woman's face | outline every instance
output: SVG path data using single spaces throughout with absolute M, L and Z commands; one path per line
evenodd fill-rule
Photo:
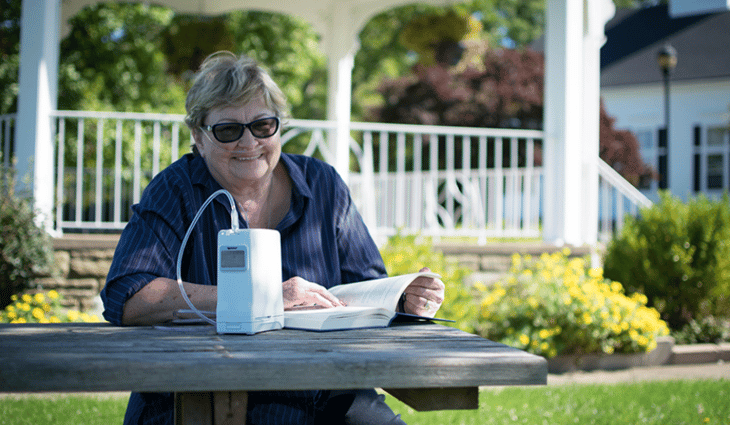
M 239 187 L 261 184 L 266 184 L 278 162 L 281 154 L 280 131 L 267 138 L 255 138 L 248 127 L 238 140 L 228 143 L 219 142 L 210 130 L 200 129 L 195 133 L 195 142 L 200 154 L 204 157 L 209 170 L 213 176 L 223 188 L 230 190 Z M 262 118 L 275 117 L 275 113 L 265 105 L 263 99 L 259 98 L 242 106 L 227 107 L 214 109 L 209 112 L 203 123 L 203 127 L 224 123 L 237 123 L 246 124 Z

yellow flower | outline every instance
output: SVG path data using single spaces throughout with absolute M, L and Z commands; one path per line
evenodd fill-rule
M 27 303 L 22 303 L 18 305 L 18 307 L 19 309 L 27 312 L 31 310 L 31 308 L 29 304 Z
M 46 303 L 42 305 L 42 309 L 46 312 L 50 312 L 52 309 L 51 305 L 47 303 Z
M 18 317 L 16 312 L 12 311 L 9 311 L 7 314 L 8 319 L 16 319 Z
M 23 294 L 21 298 L 23 302 L 28 303 L 32 302 L 32 297 L 28 294 Z
M 44 312 L 41 308 L 35 307 L 32 312 L 32 316 L 37 320 L 39 320 L 45 316 L 45 314 Z
M 35 302 L 40 304 L 44 302 L 45 300 L 45 295 L 42 293 L 36 293 L 33 298 L 34 298 Z
M 600 279 L 603 278 L 603 269 L 601 268 L 591 268 L 588 272 L 589 277 L 596 279 Z
M 16 301 L 18 300 L 17 294 L 16 296 L 15 294 L 11 296 L 11 301 L 15 302 Z
M 52 323 L 61 323 L 61 321 L 58 317 L 54 316 L 51 316 L 49 320 Z
M 6 307 L 6 311 L 9 312 L 14 312 L 15 310 L 15 306 L 11 305 L 9 305 Z
M 521 344 L 526 345 L 528 344 L 530 340 L 528 336 L 524 334 L 522 334 L 519 336 L 519 340 Z
M 78 321 L 80 315 L 79 311 L 75 310 L 71 310 L 67 312 L 67 317 L 69 321 L 74 322 Z
M 551 333 L 547 329 L 543 329 L 539 331 L 539 335 L 541 339 L 546 339 L 551 336 Z
M 47 296 L 53 300 L 60 298 L 59 297 L 59 295 L 57 291 L 56 290 L 52 290 L 48 292 Z

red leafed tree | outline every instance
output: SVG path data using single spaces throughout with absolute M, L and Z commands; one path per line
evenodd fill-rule
M 395 123 L 502 128 L 542 129 L 544 80 L 544 59 L 542 53 L 531 50 L 491 49 L 485 52 L 476 63 L 470 59 L 471 66 L 449 67 L 443 64 L 427 67 L 419 64 L 415 66 L 413 76 L 386 81 L 378 88 L 384 99 L 384 105 L 371 111 L 371 120 Z M 642 176 L 653 176 L 653 170 L 641 160 L 637 138 L 630 132 L 614 128 L 615 119 L 609 116 L 601 103 L 600 114 L 600 157 L 636 186 Z M 536 164 L 541 164 L 541 154 L 536 152 Z

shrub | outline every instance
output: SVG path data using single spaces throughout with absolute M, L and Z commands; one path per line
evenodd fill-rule
M 569 250 L 552 254 L 544 254 L 535 260 L 528 256 L 514 255 L 511 269 L 504 278 L 489 288 L 481 284 L 475 285 L 480 292 L 476 329 L 481 336 L 547 357 L 552 357 L 559 354 L 616 353 L 629 353 L 651 351 L 656 345 L 656 337 L 668 334 L 668 329 L 656 310 L 646 307 L 646 297 L 640 294 L 624 296 L 622 284 L 604 278 L 601 269 L 587 269 L 585 258 L 568 258 Z
M 698 320 L 692 320 L 680 330 L 672 333 L 672 335 L 675 339 L 676 343 L 681 344 L 711 343 L 730 342 L 730 320 L 726 319 L 719 319 L 713 316 L 708 316 Z
M 604 266 L 606 277 L 623 282 L 628 292 L 641 292 L 649 298 L 649 305 L 656 307 L 672 329 L 679 330 L 693 319 L 716 313 L 727 315 L 730 310 L 730 240 L 730 203 L 726 194 L 721 201 L 711 201 L 702 195 L 685 203 L 666 192 L 662 192 L 658 203 L 642 210 L 639 218 L 628 217 L 621 232 L 608 246 Z
M 11 304 L 7 305 L 3 311 L 0 311 L 0 323 L 50 323 L 73 322 L 100 322 L 99 317 L 74 310 L 63 310 L 61 306 L 62 298 L 60 294 L 54 290 L 46 292 L 25 293 L 19 296 L 15 294 L 11 296 Z
M 390 238 L 385 246 L 380 250 L 388 272 L 391 275 L 407 274 L 416 272 L 424 267 L 428 267 L 434 272 L 439 274 L 446 287 L 445 292 L 445 300 L 436 316 L 457 321 L 454 326 L 469 332 L 473 332 L 472 319 L 475 311 L 471 293 L 465 286 L 463 282 L 471 272 L 468 268 L 460 267 L 456 261 L 449 260 L 442 252 L 434 251 L 430 239 L 419 237 L 415 235 L 403 235 L 399 233 Z
M 0 165 L 0 229 L 0 309 L 11 303 L 11 296 L 28 288 L 36 275 L 48 271 L 52 263 L 53 256 L 49 236 L 34 223 L 36 216 L 30 200 L 15 191 L 15 174 L 13 170 Z

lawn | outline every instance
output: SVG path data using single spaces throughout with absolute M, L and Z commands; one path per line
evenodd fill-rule
M 574 385 L 539 387 L 514 387 L 480 390 L 480 409 L 476 411 L 449 411 L 418 413 L 388 396 L 388 402 L 395 411 L 400 413 L 409 425 L 480 424 L 545 424 L 549 425 L 586 424 L 673 424 L 730 424 L 730 380 L 696 380 L 635 383 L 607 385 Z M 18 397 L 11 395 L 0 397 L 0 424 L 64 425 L 79 424 L 98 425 L 121 424 L 126 404 L 126 398 L 117 396 L 44 395 Z

